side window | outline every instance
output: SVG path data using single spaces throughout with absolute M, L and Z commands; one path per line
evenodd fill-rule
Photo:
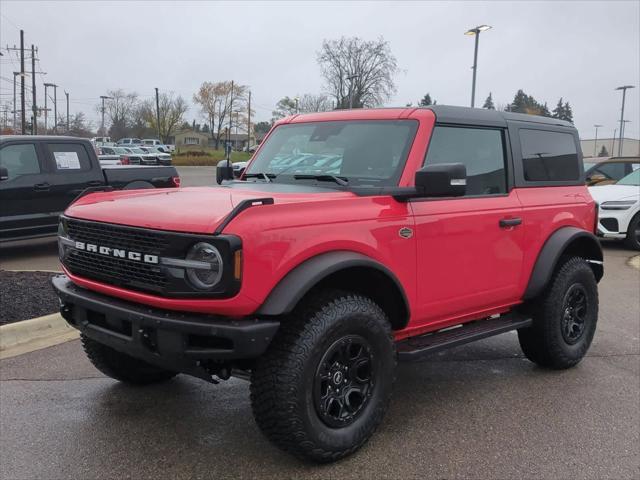
M 6 167 L 8 171 L 9 181 L 19 176 L 33 174 L 39 174 L 41 171 L 35 147 L 33 144 L 16 144 L 12 145 L 8 145 L 0 149 L 0 166 Z
M 526 129 L 520 129 L 519 134 L 522 151 L 524 178 L 528 181 L 574 181 L 580 178 L 579 160 L 573 135 L 561 132 Z
M 442 126 L 436 126 L 431 138 L 425 163 L 430 164 L 453 163 L 464 163 L 467 171 L 467 183 L 466 196 L 501 194 L 506 193 L 507 189 L 503 132 L 498 129 L 470 128 Z
M 71 172 L 86 171 L 91 169 L 91 165 L 90 160 L 84 146 L 80 144 L 62 143 L 49 143 L 47 146 L 54 164 L 56 171 L 60 171 Z
M 604 175 L 610 179 L 618 180 L 625 176 L 628 172 L 626 170 L 626 163 L 604 163 L 596 168 L 596 172 L 600 173 Z

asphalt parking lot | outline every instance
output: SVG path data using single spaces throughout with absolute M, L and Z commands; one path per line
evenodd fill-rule
M 598 331 L 588 356 L 577 368 L 559 372 L 541 370 L 523 358 L 513 332 L 439 354 L 420 364 L 401 364 L 389 413 L 373 439 L 357 454 L 337 464 L 322 466 L 303 464 L 276 449 L 260 434 L 251 416 L 247 381 L 234 379 L 216 386 L 182 375 L 164 385 L 141 388 L 126 387 L 101 375 L 86 361 L 78 340 L 0 361 L 0 478 L 297 478 L 473 478 L 494 479 L 549 478 L 637 479 L 640 473 L 640 318 L 640 272 L 627 264 L 633 253 L 616 244 L 605 245 L 606 275 L 600 285 L 601 310 Z

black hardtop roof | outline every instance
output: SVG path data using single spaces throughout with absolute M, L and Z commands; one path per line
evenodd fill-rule
M 421 107 L 433 111 L 436 116 L 436 121 L 440 123 L 465 124 L 479 124 L 497 126 L 506 126 L 507 121 L 529 122 L 534 123 L 575 128 L 574 125 L 569 122 L 549 117 L 492 110 L 481 108 L 476 108 L 441 105 L 433 105 L 426 107 Z

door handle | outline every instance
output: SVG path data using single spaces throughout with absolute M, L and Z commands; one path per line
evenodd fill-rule
M 103 185 L 103 182 L 98 180 L 94 180 L 96 181 L 88 181 L 86 185 L 91 187 L 92 186 L 99 186 Z
M 48 191 L 50 187 L 50 184 L 46 183 L 41 183 L 39 184 L 35 184 L 34 186 L 34 190 L 37 191 Z
M 500 228 L 505 228 L 514 227 L 519 225 L 522 223 L 522 219 L 517 217 L 515 218 L 506 218 L 500 219 L 499 224 Z

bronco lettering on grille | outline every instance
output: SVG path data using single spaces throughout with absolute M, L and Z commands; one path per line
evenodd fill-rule
M 128 259 L 134 261 L 152 264 L 159 264 L 159 257 L 156 255 L 144 254 L 140 252 L 130 251 L 93 244 L 77 241 L 75 243 L 75 249 L 90 252 L 98 253 L 102 255 L 118 258 Z

